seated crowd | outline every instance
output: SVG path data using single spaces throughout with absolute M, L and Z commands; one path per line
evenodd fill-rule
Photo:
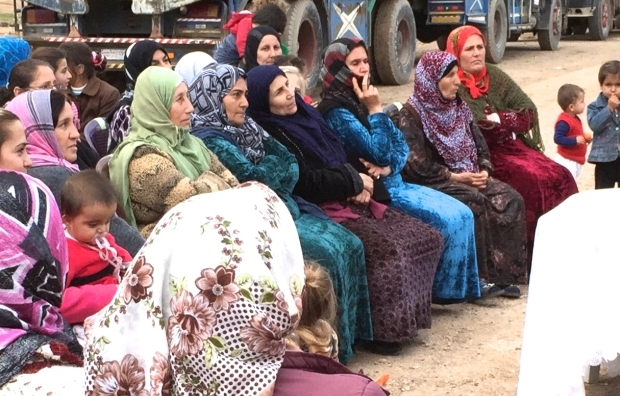
M 106 62 L 81 43 L 66 43 L 58 49 L 40 49 L 11 65 L 0 95 L 5 109 L 0 110 L 0 215 L 3 251 L 0 282 L 14 286 L 0 290 L 0 386 L 40 358 L 41 347 L 61 348 L 72 364 L 84 364 L 86 394 L 142 394 L 190 394 L 192 389 L 202 394 L 289 394 L 321 384 L 316 394 L 383 395 L 379 384 L 344 367 L 358 347 L 391 356 L 431 324 L 431 304 L 454 304 L 498 296 L 520 298 L 519 285 L 527 284 L 536 220 L 578 190 L 570 171 L 544 156 L 535 104 L 502 70 L 484 63 L 484 39 L 475 27 L 458 28 L 448 37 L 448 52 L 427 52 L 416 67 L 413 93 L 398 112 L 384 113 L 377 88 L 369 83 L 369 55 L 363 40 L 343 38 L 332 43 L 324 53 L 320 104 L 307 97 L 304 64 L 292 56 L 283 56 L 281 14 L 273 11 L 236 15 L 230 22 L 231 33 L 213 59 L 205 53 L 191 53 L 180 59 L 174 71 L 165 48 L 149 39 L 131 45 L 124 56 L 128 90 L 122 95 L 95 74 Z M 93 125 L 106 133 L 103 146 L 91 143 Z M 274 12 L 277 25 L 269 27 Z

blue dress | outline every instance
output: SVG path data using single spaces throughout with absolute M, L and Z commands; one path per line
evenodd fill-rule
M 202 141 L 214 152 L 222 163 L 242 182 L 252 180 L 262 182 L 276 192 L 287 206 L 295 222 L 305 259 L 316 261 L 328 270 L 332 280 L 338 303 L 339 360 L 344 363 L 348 362 L 353 355 L 352 344 L 357 339 L 371 340 L 373 336 L 370 307 L 370 302 L 363 244 L 359 238 L 339 224 L 327 218 L 323 219 L 302 211 L 291 193 L 299 178 L 299 169 L 296 159 L 287 149 L 274 139 L 269 137 L 263 141 L 265 152 L 265 158 L 257 165 L 249 161 L 235 144 L 220 136 L 209 136 Z
M 404 182 L 400 174 L 408 158 L 409 148 L 401 132 L 383 112 L 369 115 L 370 132 L 351 112 L 343 108 L 334 108 L 325 114 L 325 118 L 330 128 L 338 134 L 346 149 L 354 152 L 360 157 L 379 166 L 390 166 L 393 174 L 383 179 L 391 197 L 391 206 L 438 229 L 444 238 L 444 250 L 433 282 L 433 299 L 438 302 L 444 300 L 455 302 L 480 298 L 479 279 L 475 245 L 474 220 L 471 210 L 461 202 L 445 194 L 430 188 Z

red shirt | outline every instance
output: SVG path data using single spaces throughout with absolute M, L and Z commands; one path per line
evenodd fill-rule
M 587 147 L 587 144 L 577 144 L 577 145 L 568 147 L 558 145 L 558 153 L 563 157 L 583 165 L 585 163 Z M 556 122 L 556 127 L 558 122 L 563 121 L 569 125 L 569 131 L 566 137 L 571 138 L 575 138 L 579 136 L 584 136 L 583 126 L 581 121 L 579 118 L 563 112 L 561 113 Z

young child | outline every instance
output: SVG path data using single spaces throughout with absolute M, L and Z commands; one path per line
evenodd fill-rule
M 268 26 L 273 28 L 281 36 L 284 32 L 287 20 L 286 14 L 277 4 L 269 3 L 259 8 L 255 14 L 248 11 L 233 12 L 231 18 L 223 28 L 231 33 L 225 37 L 222 43 L 215 51 L 214 58 L 217 63 L 238 66 L 244 56 L 247 38 L 250 31 L 257 26 Z M 283 45 L 281 45 L 283 54 L 288 54 L 288 49 Z
M 584 90 L 576 85 L 570 84 L 565 84 L 560 87 L 557 97 L 557 102 L 563 111 L 559 116 L 555 124 L 554 141 L 558 146 L 555 161 L 568 169 L 576 180 L 585 161 L 587 146 L 587 142 L 592 139 L 589 135 L 585 135 L 581 121 L 578 115 L 583 113 L 585 109 L 584 96 Z
M 0 109 L 0 169 L 26 173 L 27 169 L 33 164 L 26 150 L 28 144 L 26 138 L 23 126 L 20 120 L 16 115 L 9 111 L 4 109 Z
M 336 316 L 336 298 L 331 279 L 327 271 L 316 263 L 306 261 L 305 270 L 305 287 L 302 299 L 302 306 L 303 310 L 300 322 L 294 333 L 289 336 L 287 341 L 305 352 L 323 355 L 338 360 L 338 337 L 332 326 Z
M 132 259 L 129 253 L 117 244 L 109 231 L 110 221 L 114 217 L 117 206 L 117 197 L 113 186 L 110 181 L 95 170 L 87 170 L 72 175 L 66 182 L 61 191 L 61 200 L 60 207 L 66 235 L 69 255 L 69 269 L 66 283 L 67 287 L 61 303 L 61 314 L 71 324 L 81 323 L 87 318 L 100 310 L 108 304 L 116 293 L 123 270 Z
M 615 60 L 606 62 L 601 66 L 598 76 L 601 92 L 595 101 L 589 104 L 587 108 L 587 119 L 589 127 L 594 133 L 591 151 L 588 157 L 588 162 L 595 164 L 595 189 L 614 188 L 616 183 L 620 183 L 620 117 L 619 113 L 620 99 L 620 61 Z

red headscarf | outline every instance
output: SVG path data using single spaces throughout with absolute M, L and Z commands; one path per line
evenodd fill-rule
M 489 82 L 486 65 L 482 67 L 484 68 L 477 74 L 468 73 L 459 66 L 458 74 L 462 83 L 465 85 L 473 99 L 476 99 L 483 95 L 488 91 L 489 86 Z M 468 38 L 474 35 L 480 36 L 484 42 L 485 40 L 483 35 L 480 30 L 473 26 L 466 25 L 453 30 L 448 37 L 446 51 L 452 54 L 458 59 L 460 64 L 461 59 L 460 59 L 463 48 Z

